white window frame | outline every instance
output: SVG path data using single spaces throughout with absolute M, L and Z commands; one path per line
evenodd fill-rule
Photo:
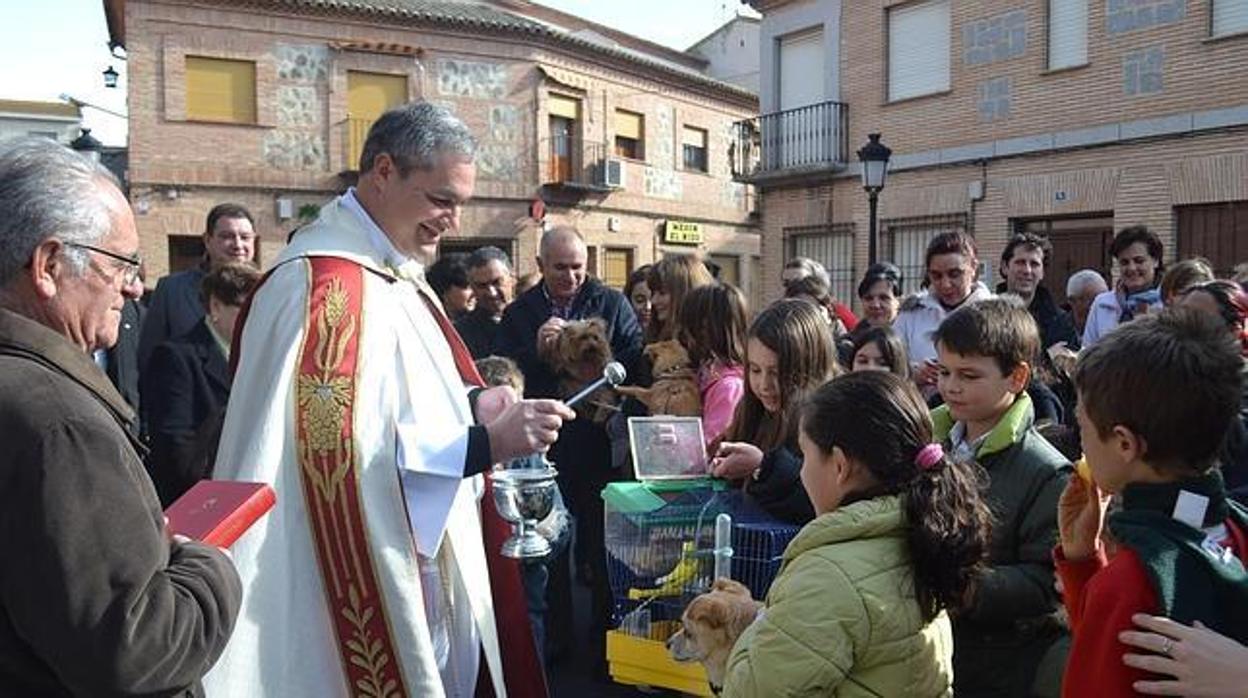
M 1088 8 L 1089 0 L 1048 0 L 1047 69 L 1051 71 L 1073 68 L 1088 65 Z
M 1211 0 L 1210 7 L 1210 37 L 1232 36 L 1248 33 L 1248 0 Z
M 926 0 L 886 9 L 887 57 L 887 102 L 893 102 L 947 92 L 951 89 L 952 40 L 950 0 Z M 902 31 L 912 31 L 913 35 L 902 36 Z
M 826 48 L 824 37 L 824 26 L 820 24 L 780 37 L 776 44 L 776 64 L 775 73 L 777 81 L 776 98 L 776 111 L 787 111 L 819 103 L 827 99 L 823 78 L 827 63 Z M 792 73 L 786 77 L 784 68 L 786 64 L 786 49 L 791 52 L 806 51 L 804 55 L 812 64 L 797 77 L 797 94 L 803 94 L 805 98 L 790 97 L 786 100 L 786 95 L 792 95 L 795 91 L 791 86 L 794 81 Z M 791 58 L 796 53 L 788 53 Z

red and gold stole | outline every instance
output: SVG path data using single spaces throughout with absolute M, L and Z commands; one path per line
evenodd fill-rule
M 309 258 L 310 287 L 306 317 L 307 324 L 298 368 L 296 410 L 298 459 L 304 497 L 329 610 L 332 618 L 350 695 L 372 698 L 402 698 L 409 695 L 404 683 L 365 524 L 353 429 L 363 301 L 363 268 L 342 258 Z

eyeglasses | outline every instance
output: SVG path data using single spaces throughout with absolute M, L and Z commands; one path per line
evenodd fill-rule
M 139 279 L 142 261 L 138 255 L 131 257 L 124 256 L 111 251 L 90 245 L 66 241 L 65 246 L 91 251 L 105 256 L 124 265 L 121 271 L 124 286 L 130 286 L 136 283 Z

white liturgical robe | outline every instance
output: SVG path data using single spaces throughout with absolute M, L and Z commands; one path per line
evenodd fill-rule
M 240 339 L 240 354 L 213 477 L 270 483 L 277 493 L 277 506 L 236 543 L 232 551 L 244 586 L 243 608 L 228 649 L 204 681 L 209 696 L 340 696 L 347 684 L 322 581 L 302 487 L 297 449 L 296 381 L 308 319 L 309 257 L 338 257 L 365 266 L 352 428 L 365 526 L 403 679 L 410 696 L 472 695 L 482 649 L 496 696 L 505 696 L 478 506 L 480 477 L 462 478 L 472 415 L 450 348 L 412 278 L 420 274 L 419 264 L 402 259 L 350 194 L 326 204 L 316 222 L 296 234 L 255 296 Z

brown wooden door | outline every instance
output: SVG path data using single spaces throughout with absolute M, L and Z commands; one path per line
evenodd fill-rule
M 1176 207 L 1178 259 L 1200 256 L 1210 260 L 1218 277 L 1227 278 L 1232 275 L 1235 265 L 1248 261 L 1248 200 L 1210 204 Z

